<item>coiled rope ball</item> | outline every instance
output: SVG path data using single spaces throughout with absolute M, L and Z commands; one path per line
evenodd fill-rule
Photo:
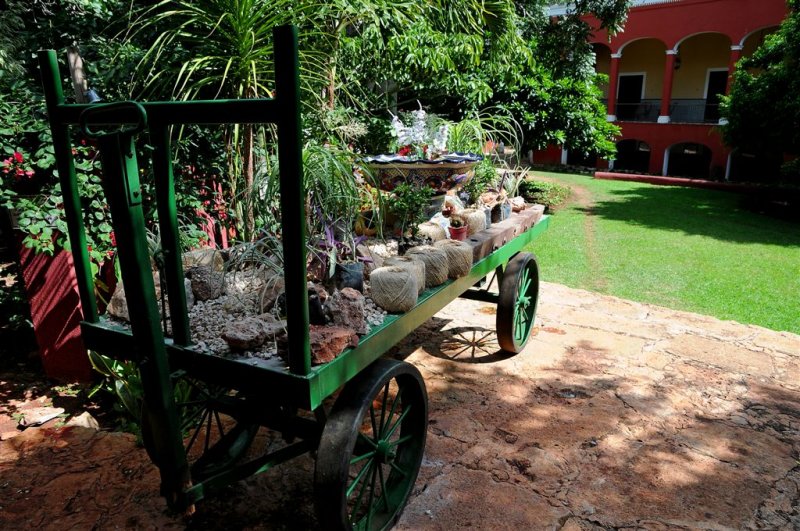
M 478 232 L 486 229 L 486 217 L 483 211 L 472 209 L 465 209 L 460 212 L 460 215 L 466 220 L 468 228 L 468 235 L 472 235 Z
M 425 284 L 427 288 L 434 287 L 440 285 L 446 281 L 448 277 L 449 267 L 445 251 L 429 245 L 422 245 L 410 249 L 406 252 L 406 256 L 422 260 L 425 264 L 426 278 Z
M 392 256 L 385 259 L 384 264 L 386 266 L 394 266 L 409 269 L 413 274 L 416 279 L 418 286 L 418 292 L 421 293 L 425 290 L 426 272 L 425 262 L 417 258 L 408 256 Z
M 417 280 L 410 269 L 396 266 L 386 266 L 375 269 L 370 275 L 370 296 L 377 305 L 388 312 L 395 313 L 405 312 L 415 307 L 418 297 L 418 287 Z
M 418 235 L 429 238 L 431 241 L 435 242 L 446 239 L 447 237 L 445 230 L 442 226 L 436 223 L 428 221 L 419 225 L 418 230 Z
M 454 279 L 466 276 L 470 271 L 472 267 L 473 255 L 473 249 L 468 243 L 456 240 L 443 240 L 434 243 L 434 247 L 444 250 L 446 254 L 448 263 L 448 274 L 449 278 Z

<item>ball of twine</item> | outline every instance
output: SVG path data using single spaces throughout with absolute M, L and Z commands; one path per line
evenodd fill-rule
M 374 270 L 370 276 L 370 293 L 373 300 L 377 305 L 388 312 L 396 313 L 408 311 L 415 306 L 418 296 L 418 287 L 416 278 L 410 269 L 396 266 L 385 266 Z
M 468 235 L 471 235 L 475 233 L 486 229 L 486 217 L 483 212 L 475 209 L 464 209 L 459 214 L 467 221 L 468 231 Z
M 435 242 L 434 246 L 445 251 L 448 262 L 448 274 L 449 278 L 454 279 L 466 276 L 470 271 L 472 267 L 473 253 L 472 247 L 466 242 L 454 240 L 444 240 Z
M 393 256 L 386 259 L 383 263 L 387 266 L 394 266 L 409 269 L 413 274 L 417 282 L 419 294 L 425 289 L 426 271 L 425 262 L 419 259 L 407 256 Z
M 429 245 L 413 247 L 406 252 L 406 256 L 419 259 L 425 263 L 426 279 L 425 283 L 427 288 L 438 286 L 447 280 L 449 269 L 447 258 L 445 251 Z
M 447 236 L 443 227 L 436 223 L 428 221 L 419 225 L 418 230 L 418 235 L 420 236 L 427 237 L 434 242 L 446 239 Z

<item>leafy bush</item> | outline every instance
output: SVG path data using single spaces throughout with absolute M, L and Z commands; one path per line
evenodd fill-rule
M 571 194 L 571 188 L 567 186 L 555 183 L 532 180 L 526 180 L 520 183 L 519 190 L 520 195 L 524 197 L 526 201 L 545 205 L 546 211 L 550 212 L 555 208 L 565 203 Z
M 393 194 L 389 200 L 389 206 L 390 212 L 396 216 L 398 220 L 397 224 L 403 236 L 409 230 L 413 238 L 418 230 L 418 225 L 426 220 L 426 208 L 429 204 L 434 192 L 430 187 L 417 185 L 406 183 L 401 183 L 394 189 Z

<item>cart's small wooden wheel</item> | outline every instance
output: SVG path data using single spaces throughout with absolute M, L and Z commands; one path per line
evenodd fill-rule
M 415 367 L 405 362 L 381 359 L 369 366 L 346 385 L 336 401 L 323 430 L 318 451 L 315 475 L 315 501 L 322 529 L 388 529 L 396 522 L 413 488 L 422 460 L 427 434 L 427 394 L 422 376 Z
M 228 388 L 210 385 L 190 378 L 178 378 L 174 383 L 181 432 L 188 461 L 191 466 L 192 478 L 197 481 L 227 469 L 241 458 L 249 448 L 259 428 L 258 424 L 229 417 L 220 410 L 228 409 L 221 407 L 226 398 L 230 398 L 233 392 Z M 143 406 L 141 424 L 142 440 L 151 460 L 158 466 L 159 457 L 153 441 L 152 433 L 155 428 L 152 424 L 145 406 Z
M 539 286 L 539 271 L 535 255 L 531 253 L 520 253 L 510 260 L 504 272 L 500 288 L 496 322 L 498 341 L 501 348 L 507 352 L 518 353 L 523 349 L 529 338 L 534 322 L 538 300 Z

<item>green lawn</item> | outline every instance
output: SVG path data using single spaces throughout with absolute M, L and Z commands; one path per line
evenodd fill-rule
M 800 333 L 800 225 L 740 209 L 741 196 L 732 193 L 616 181 L 595 180 L 588 176 L 534 172 L 534 176 L 544 176 L 572 186 L 574 190 L 569 204 L 553 215 L 549 230 L 531 246 L 539 259 L 542 279 L 634 300 L 759 325 L 773 329 Z

